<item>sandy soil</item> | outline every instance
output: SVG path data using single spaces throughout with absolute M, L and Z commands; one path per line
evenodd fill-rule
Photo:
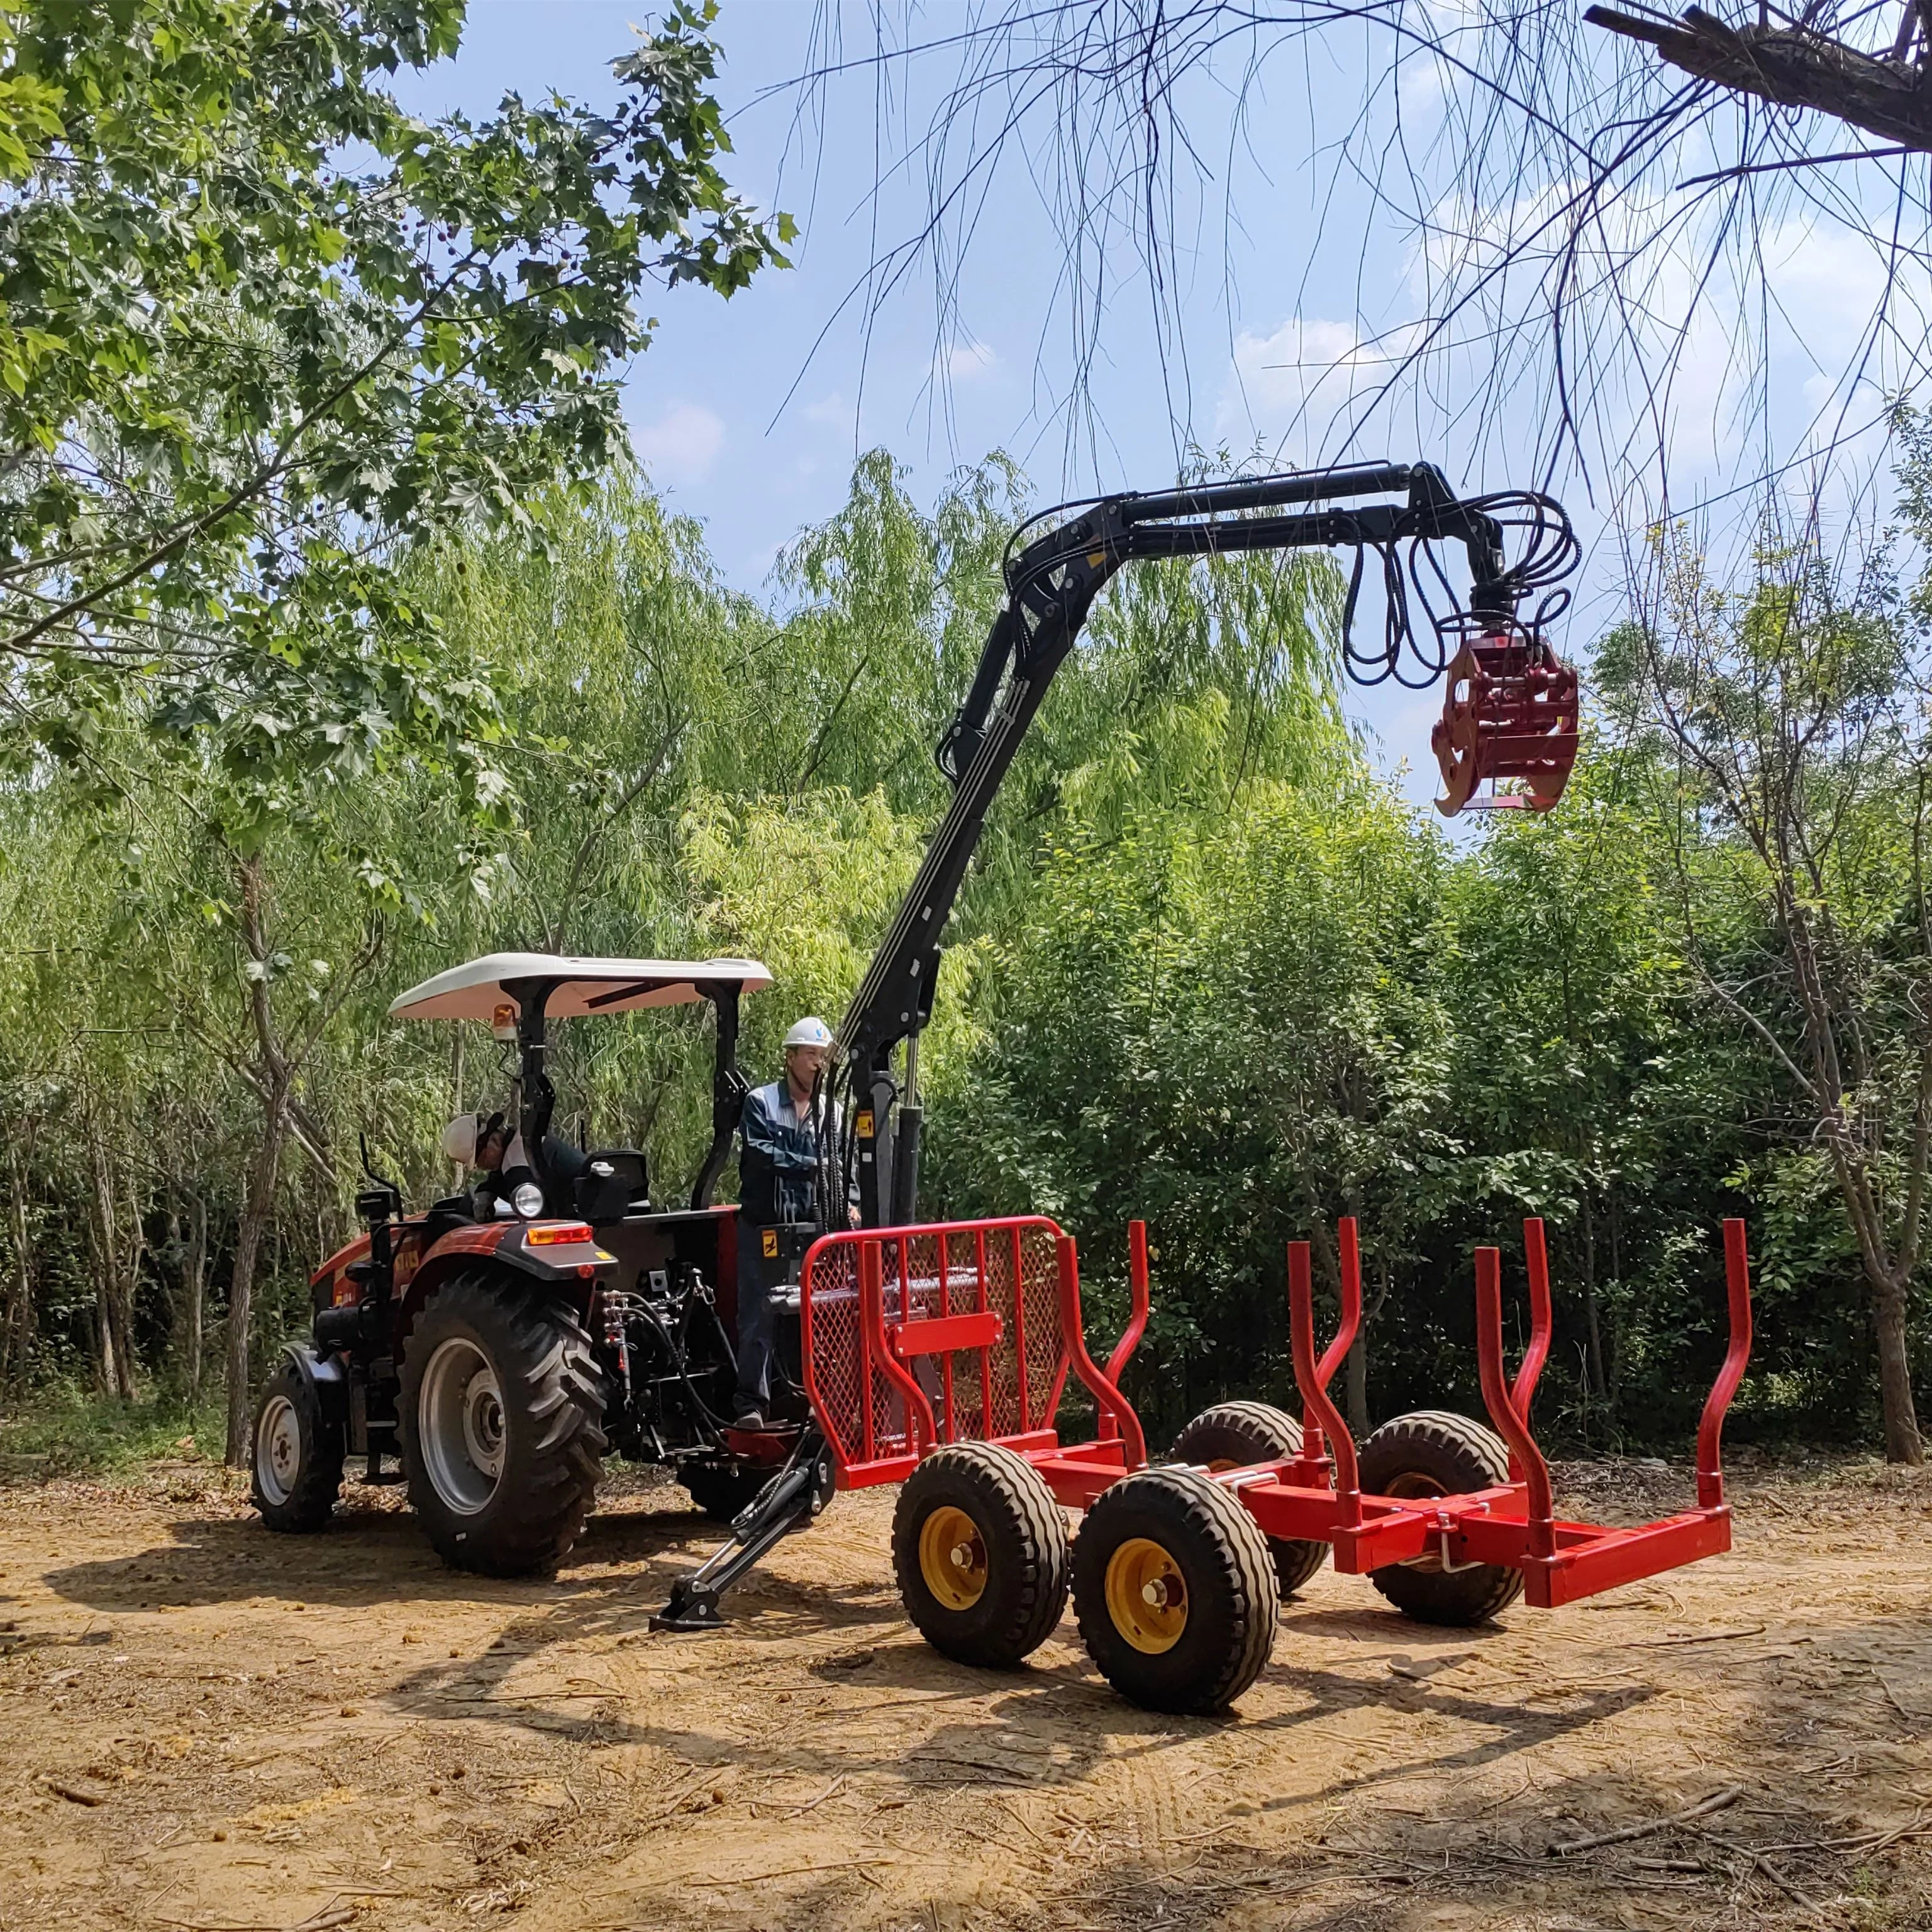
M 1741 1546 L 1730 1556 L 1554 1614 L 1514 1608 L 1497 1628 L 1444 1633 L 1402 1622 L 1363 1582 L 1324 1574 L 1285 1610 L 1270 1668 L 1228 1720 L 1166 1720 L 1126 1706 L 1090 1670 L 1070 1620 L 1025 1670 L 1004 1676 L 953 1666 L 926 1649 L 902 1619 L 889 1578 L 890 1492 L 848 1498 L 775 1555 L 720 1637 L 650 1636 L 647 1614 L 716 1536 L 671 1489 L 620 1488 L 554 1581 L 489 1583 L 442 1570 L 390 1491 L 352 1491 L 330 1532 L 309 1540 L 272 1537 L 205 1466 L 155 1472 L 130 1487 L 60 1484 L 0 1490 L 0 1924 L 11 1928 L 387 1928 L 484 1927 L 515 1911 L 529 1928 L 1459 1928 L 1932 1927 L 1932 1480 L 1862 1466 L 1756 1474 L 1736 1484 Z M 1565 1469 L 1568 1508 L 1622 1520 L 1678 1502 L 1674 1477 L 1628 1466 Z M 1553 1849 L 1730 1794 L 1694 1822 L 1568 1854 Z

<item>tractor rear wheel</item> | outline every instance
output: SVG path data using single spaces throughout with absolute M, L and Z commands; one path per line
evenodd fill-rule
M 1169 1453 L 1173 1462 L 1203 1466 L 1212 1472 L 1292 1458 L 1300 1454 L 1303 1433 L 1299 1422 L 1282 1409 L 1257 1402 L 1236 1401 L 1216 1405 L 1197 1416 L 1184 1428 Z M 1322 1539 L 1293 1540 L 1268 1538 L 1268 1541 L 1282 1598 L 1292 1596 L 1320 1570 L 1329 1555 L 1329 1544 Z
M 1010 1668 L 1045 1642 L 1064 1612 L 1068 1588 L 1068 1544 L 1064 1520 L 1051 1491 L 1036 1468 L 1012 1450 L 982 1442 L 944 1446 L 922 1460 L 902 1486 L 895 1510 L 892 1538 L 895 1570 L 907 1615 L 932 1646 L 958 1662 L 980 1666 Z
M 308 1533 L 320 1528 L 333 1513 L 340 1485 L 346 1446 L 342 1427 L 325 1419 L 314 1388 L 295 1363 L 284 1358 L 265 1389 L 256 1413 L 253 1432 L 251 1501 L 268 1529 L 286 1533 Z
M 406 1342 L 399 1408 L 410 1502 L 440 1554 L 453 1566 L 491 1575 L 516 1576 L 553 1569 L 574 1544 L 593 1498 L 606 1444 L 602 1425 L 606 1388 L 588 1335 L 574 1309 L 533 1286 L 482 1271 L 459 1274 L 438 1290 L 416 1320 Z
M 777 1472 L 776 1468 L 746 1469 L 722 1463 L 688 1462 L 680 1466 L 677 1479 L 689 1495 L 694 1505 L 712 1521 L 728 1526 L 757 1496 Z
M 1115 1689 L 1143 1707 L 1175 1713 L 1208 1714 L 1232 1704 L 1252 1684 L 1269 1658 L 1280 1606 L 1278 1583 L 1264 1535 L 1234 1497 L 1198 1471 L 1154 1466 L 1125 1478 L 1105 1491 L 1088 1511 L 1072 1552 L 1076 1615 L 1090 1658 Z
M 1500 1438 L 1483 1424 L 1450 1412 L 1418 1412 L 1392 1419 L 1369 1436 L 1359 1451 L 1359 1484 L 1364 1493 L 1402 1498 L 1468 1493 L 1502 1486 L 1508 1481 L 1508 1450 Z M 1508 1566 L 1477 1564 L 1454 1570 L 1445 1570 L 1442 1554 L 1434 1552 L 1370 1572 L 1370 1582 L 1402 1614 L 1418 1622 L 1454 1627 L 1471 1626 L 1492 1618 L 1520 1594 L 1525 1585 L 1522 1572 Z

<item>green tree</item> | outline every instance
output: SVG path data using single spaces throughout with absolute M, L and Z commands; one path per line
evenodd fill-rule
M 292 589 L 334 614 L 358 611 L 356 558 L 388 536 L 416 535 L 471 516 L 520 520 L 525 497 L 553 478 L 592 474 L 622 443 L 618 386 L 655 326 L 637 308 L 647 284 L 692 280 L 728 295 L 778 254 L 790 222 L 761 223 L 725 183 L 710 4 L 677 4 L 615 67 L 620 98 L 608 110 L 508 96 L 493 118 L 423 122 L 398 104 L 388 76 L 454 55 L 464 18 L 461 0 L 401 0 L 370 8 L 334 0 L 117 0 L 0 8 L 0 648 L 140 661 L 249 633 L 274 644 Z
M 1908 1352 L 1911 1294 L 1925 1244 L 1928 1182 L 1932 1182 L 1932 911 L 1924 878 L 1932 755 L 1922 701 L 1927 597 L 1901 598 L 1894 544 L 1883 539 L 1848 572 L 1826 557 L 1814 521 L 1795 540 L 1770 532 L 1744 583 L 1714 582 L 1703 557 L 1681 528 L 1657 533 L 1654 600 L 1603 654 L 1605 680 L 1648 743 L 1688 957 L 1707 994 L 1768 1059 L 1784 1091 L 1785 1138 L 1800 1159 L 1817 1156 L 1832 1175 L 1864 1275 L 1876 1348 L 1886 1452 L 1895 1462 L 1922 1460 Z M 1931 448 L 1915 420 L 1906 420 L 1907 510 L 1923 506 Z

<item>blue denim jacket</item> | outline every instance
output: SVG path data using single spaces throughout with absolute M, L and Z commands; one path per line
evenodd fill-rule
M 740 1184 L 744 1215 L 750 1223 L 759 1226 L 813 1220 L 816 1216 L 818 1118 L 808 1108 L 795 1110 L 787 1082 L 781 1079 L 755 1090 L 747 1096 L 741 1119 Z M 831 1123 L 835 1141 L 840 1122 L 835 1107 Z

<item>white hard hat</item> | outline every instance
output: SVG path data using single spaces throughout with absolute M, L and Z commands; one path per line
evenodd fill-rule
M 800 1019 L 794 1024 L 785 1036 L 784 1046 L 788 1050 L 800 1047 L 831 1047 L 834 1043 L 834 1037 L 831 1030 L 823 1020 L 816 1017 L 808 1017 Z
M 440 1143 L 442 1152 L 448 1159 L 466 1166 L 474 1165 L 478 1126 L 478 1118 L 474 1113 L 465 1113 L 452 1118 L 442 1130 Z

